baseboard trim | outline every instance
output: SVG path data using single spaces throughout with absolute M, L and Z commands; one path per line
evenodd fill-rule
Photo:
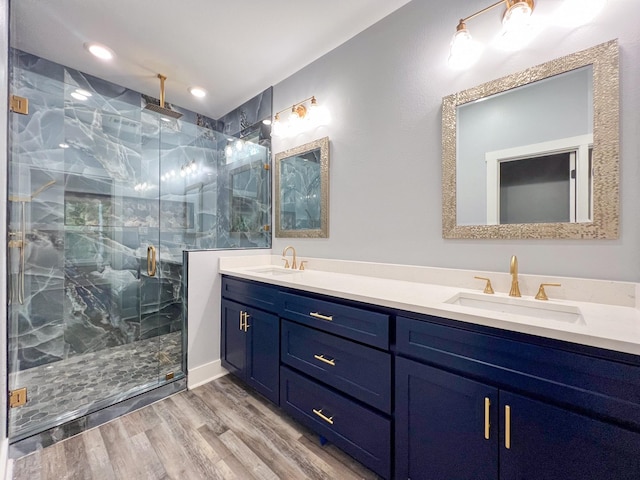
M 223 376 L 229 373 L 227 370 L 222 367 L 221 360 L 217 360 L 188 370 L 188 379 L 187 388 L 190 390 L 214 380 Z

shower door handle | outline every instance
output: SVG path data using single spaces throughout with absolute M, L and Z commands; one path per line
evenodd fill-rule
M 147 271 L 149 276 L 153 277 L 156 273 L 156 251 L 155 247 L 150 245 L 147 249 Z

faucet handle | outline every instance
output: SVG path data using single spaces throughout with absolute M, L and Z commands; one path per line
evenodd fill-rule
M 475 279 L 485 280 L 486 284 L 484 289 L 484 293 L 489 294 L 493 294 L 495 293 L 493 287 L 492 289 L 491 281 L 489 278 L 477 276 L 474 276 Z
M 282 260 L 284 260 L 285 264 L 284 263 L 284 268 L 290 268 L 290 265 L 288 259 L 283 257 Z
M 299 270 L 305 270 L 305 266 L 304 265 L 309 261 L 304 260 L 302 261 L 300 261 Z
M 546 293 L 544 287 L 546 286 L 550 286 L 559 287 L 562 285 L 559 283 L 541 283 L 538 291 L 535 297 L 535 299 L 540 300 L 548 300 L 548 297 Z

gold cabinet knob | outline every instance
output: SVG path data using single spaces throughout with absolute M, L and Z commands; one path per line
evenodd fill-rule
M 545 286 L 550 286 L 559 287 L 562 285 L 559 283 L 541 283 L 538 291 L 536 295 L 535 294 L 535 299 L 540 300 L 547 300 L 549 299 L 545 291 Z

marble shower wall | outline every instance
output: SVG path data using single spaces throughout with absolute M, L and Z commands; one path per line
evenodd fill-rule
M 30 114 L 10 116 L 9 231 L 19 234 L 24 216 L 25 234 L 24 302 L 20 303 L 20 249 L 11 247 L 9 267 L 12 302 L 9 309 L 9 369 L 13 372 L 183 329 L 182 278 L 182 253 L 185 249 L 270 247 L 270 206 L 269 155 L 267 147 L 242 143 L 216 130 L 224 130 L 224 123 L 171 105 L 185 116 L 166 122 L 143 108 L 147 101 L 157 101 L 125 88 L 24 52 L 12 51 L 11 92 L 30 99 Z M 158 273 L 154 278 L 147 275 L 146 256 L 148 244 L 158 248 Z M 79 89 L 91 93 L 85 100 L 72 97 Z M 46 184 L 47 188 L 32 199 L 31 194 Z

